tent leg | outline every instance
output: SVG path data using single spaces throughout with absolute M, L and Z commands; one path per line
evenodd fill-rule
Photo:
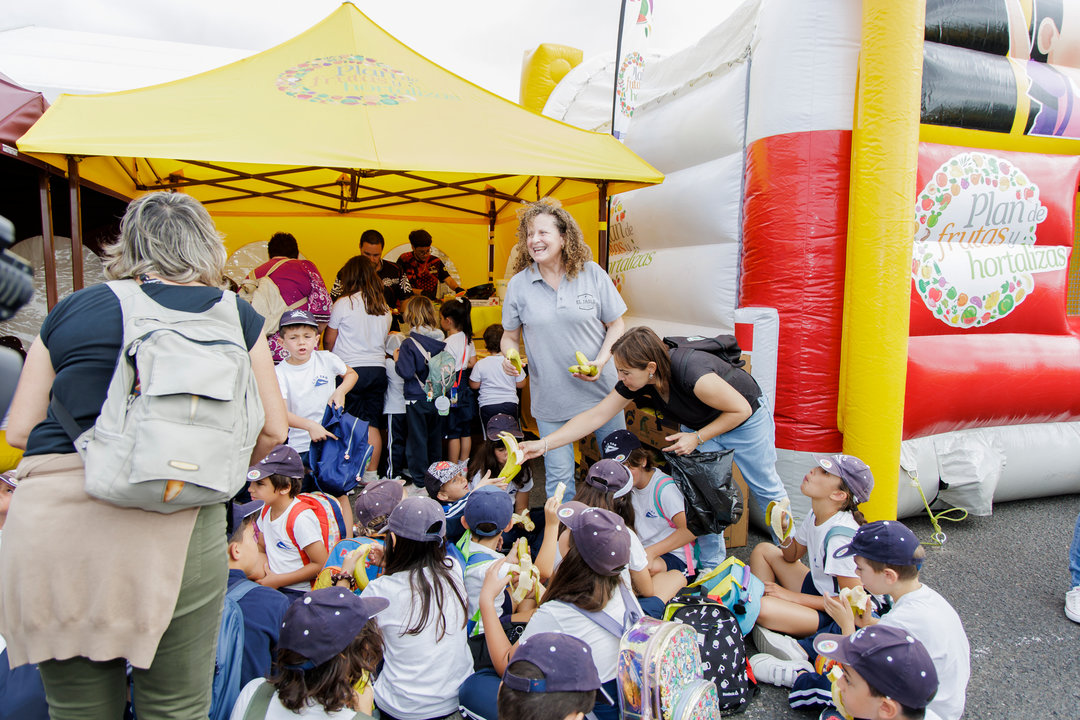
M 68 164 L 68 178 L 70 201 L 70 231 L 72 276 L 73 290 L 77 291 L 83 288 L 84 282 L 82 246 L 81 207 L 81 189 L 78 162 L 75 156 L 67 156 Z
M 598 257 L 597 262 L 606 272 L 608 268 L 609 256 L 608 235 L 608 209 L 609 201 L 607 190 L 607 181 L 602 181 L 598 183 Z
M 39 188 L 43 247 L 47 307 L 50 311 L 58 301 L 56 266 L 55 259 L 51 200 L 49 176 L 48 171 L 43 169 L 39 173 Z
M 495 232 L 497 212 L 494 200 L 489 200 L 489 204 L 488 215 L 489 219 L 488 236 L 488 281 L 492 282 L 494 278 L 495 244 Z

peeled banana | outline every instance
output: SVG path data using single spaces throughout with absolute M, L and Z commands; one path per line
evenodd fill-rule
M 511 363 L 519 375 L 523 372 L 523 366 L 519 351 L 515 349 L 508 349 L 505 355 L 507 360 Z
M 553 497 L 554 497 L 556 504 L 561 505 L 563 500 L 564 495 L 567 488 L 566 483 L 561 481 L 557 483 Z
M 522 514 L 514 513 L 512 516 L 512 524 L 521 524 L 526 532 L 530 532 L 535 530 L 535 524 L 532 520 L 528 512 L 520 513 Z
M 849 604 L 855 614 L 862 615 L 870 612 L 871 608 L 871 595 L 865 591 L 862 585 L 851 588 L 846 587 L 841 589 L 839 594 L 841 598 Z
M 513 435 L 508 432 L 504 431 L 498 434 L 498 438 L 502 441 L 507 453 L 507 461 L 497 477 L 500 479 L 507 480 L 511 480 L 520 472 L 521 466 L 525 461 L 524 451 L 519 448 L 517 440 Z
M 790 511 L 790 499 L 786 497 L 778 503 L 774 501 L 769 503 L 766 509 L 766 520 L 781 544 L 785 542 L 794 534 L 794 526 L 793 517 Z

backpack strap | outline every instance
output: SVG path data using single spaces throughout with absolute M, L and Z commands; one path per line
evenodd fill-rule
M 227 590 L 226 597 L 237 603 L 250 592 L 260 586 L 256 583 L 246 578 L 241 580 Z
M 300 494 L 296 497 L 301 500 L 294 505 L 290 511 L 285 524 L 286 532 L 291 542 L 298 550 L 302 561 L 305 566 L 310 562 L 309 557 L 301 546 L 297 542 L 294 532 L 294 522 L 302 511 L 313 509 L 306 499 L 301 499 Z
M 849 527 L 841 525 L 836 525 L 828 530 L 825 537 L 822 548 L 823 553 L 822 558 L 823 568 L 828 559 L 829 546 L 832 539 L 836 537 L 852 539 L 856 531 Z M 839 593 L 839 585 L 837 576 L 833 576 L 834 592 Z
M 636 604 L 634 596 L 631 591 L 627 589 L 624 583 L 619 582 L 620 593 L 624 603 L 624 615 L 621 623 L 602 611 L 587 611 L 570 603 L 563 603 L 591 620 L 605 630 L 620 638 L 627 629 L 641 617 L 641 613 L 633 608 Z
M 272 274 L 275 271 L 282 265 L 291 258 L 284 258 L 273 265 L 265 274 L 262 278 L 269 278 Z
M 265 680 L 256 690 L 243 716 L 242 720 L 265 720 L 271 700 L 275 692 L 275 687 Z
M 659 515 L 665 519 L 671 528 L 677 527 L 664 511 L 660 500 L 662 492 L 669 484 L 673 485 L 676 483 L 670 475 L 667 479 L 657 483 L 654 489 L 654 504 Z M 693 543 L 688 543 L 682 547 L 682 549 L 687 567 L 687 575 L 694 575 L 696 567 L 694 560 Z

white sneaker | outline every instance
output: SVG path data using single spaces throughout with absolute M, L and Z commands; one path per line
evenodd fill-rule
M 1074 622 L 1080 623 L 1080 584 L 1066 593 L 1065 606 L 1065 613 L 1068 618 Z
M 803 671 L 813 671 L 813 666 L 806 660 L 784 660 L 766 653 L 758 653 L 749 658 L 750 666 L 758 683 L 763 682 L 782 687 L 791 688 L 797 676 Z
M 378 474 L 376 470 L 366 470 L 363 474 L 361 484 L 365 486 L 377 482 L 379 479 Z
M 752 637 L 757 650 L 761 653 L 765 653 L 784 660 L 799 661 L 808 661 L 808 654 L 798 643 L 794 638 L 765 628 L 760 625 L 755 625 L 752 631 Z

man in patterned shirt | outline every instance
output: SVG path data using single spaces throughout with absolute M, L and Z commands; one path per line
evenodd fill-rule
M 424 229 L 413 230 L 408 236 L 413 252 L 405 253 L 399 258 L 399 263 L 412 286 L 414 294 L 421 294 L 433 300 L 437 299 L 436 294 L 439 282 L 445 282 L 452 291 L 459 291 L 459 285 L 446 269 L 441 259 L 431 254 L 432 235 Z

